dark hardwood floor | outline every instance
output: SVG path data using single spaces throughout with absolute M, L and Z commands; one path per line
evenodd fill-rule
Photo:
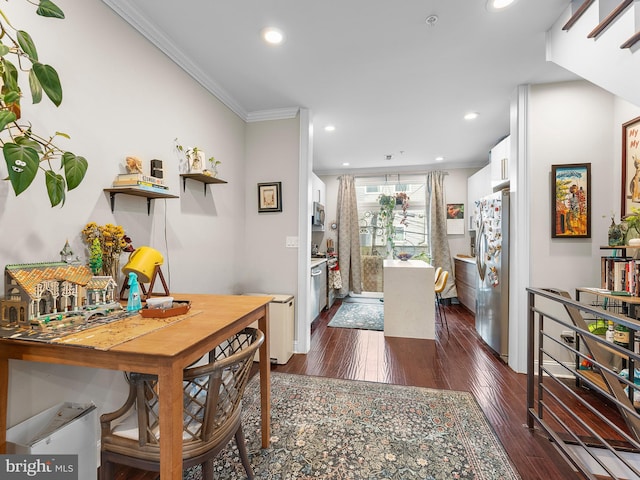
M 526 375 L 516 373 L 494 354 L 475 332 L 473 315 L 461 305 L 445 306 L 449 329 L 449 335 L 441 325 L 436 325 L 437 341 L 387 337 L 382 332 L 326 327 L 340 305 L 337 301 L 331 309 L 322 313 L 312 326 L 311 351 L 305 355 L 294 355 L 286 365 L 273 365 L 272 371 L 415 386 L 472 392 L 504 447 L 513 464 L 523 480 L 544 479 L 560 479 L 567 480 L 581 478 L 572 470 L 542 433 L 526 429 Z
M 296 354 L 284 365 L 272 365 L 272 371 L 297 374 L 369 381 L 471 392 L 476 398 L 517 471 L 523 479 L 567 480 L 583 478 L 575 473 L 557 452 L 550 441 L 539 431 L 526 429 L 526 376 L 514 372 L 487 347 L 475 332 L 473 315 L 461 305 L 446 306 L 449 334 L 438 324 L 436 328 L 438 338 L 434 341 L 400 338 L 385 338 L 382 332 L 326 327 L 340 305 L 339 301 L 329 310 L 325 310 L 312 326 L 311 348 L 309 354 Z M 117 480 L 152 480 L 157 476 L 124 469 L 118 473 Z

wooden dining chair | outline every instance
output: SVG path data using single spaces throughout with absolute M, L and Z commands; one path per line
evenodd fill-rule
M 438 311 L 438 315 L 440 318 L 440 323 L 445 325 L 448 335 L 449 333 L 448 324 L 446 318 L 446 313 L 443 305 L 442 304 L 442 299 L 441 294 L 444 290 L 446 286 L 448 280 L 449 272 L 445 270 L 442 270 L 434 286 L 436 307 Z
M 249 479 L 253 479 L 254 475 L 249 461 L 241 424 L 241 400 L 250 372 L 255 352 L 264 341 L 264 334 L 256 328 L 247 328 L 233 336 L 217 347 L 209 354 L 209 364 L 187 367 L 183 373 L 183 470 L 199 464 L 202 468 L 203 480 L 213 480 L 212 461 L 234 436 L 242 463 Z M 149 374 L 129 373 L 130 390 L 127 400 L 117 411 L 101 415 L 101 457 L 100 480 L 114 479 L 115 463 L 143 470 L 159 471 L 160 450 L 159 445 L 159 406 L 157 377 Z

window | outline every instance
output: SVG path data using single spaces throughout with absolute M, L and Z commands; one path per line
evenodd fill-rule
M 427 250 L 428 244 L 426 225 L 426 175 L 388 175 L 386 176 L 364 177 L 356 177 L 356 190 L 360 228 L 360 241 L 362 253 L 366 255 L 384 255 L 386 246 L 386 236 L 383 223 L 378 219 L 380 208 L 379 199 L 382 194 L 389 195 L 395 195 L 399 193 L 406 193 L 409 198 L 409 206 L 407 210 L 407 220 L 406 225 L 399 224 L 403 214 L 400 205 L 397 206 L 394 221 L 395 232 L 394 237 L 394 245 L 406 247 L 416 254 Z

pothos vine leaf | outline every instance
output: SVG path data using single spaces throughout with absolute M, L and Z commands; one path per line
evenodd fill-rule
M 40 159 L 36 150 L 31 147 L 18 145 L 14 143 L 6 143 L 3 147 L 3 154 L 6 162 L 9 175 L 9 179 L 17 196 L 27 189 L 31 184 L 37 173 Z

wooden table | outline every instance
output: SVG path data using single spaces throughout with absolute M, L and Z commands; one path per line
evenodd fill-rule
M 0 338 L 0 453 L 6 453 L 7 407 L 9 371 L 9 359 L 82 366 L 154 374 L 158 376 L 160 408 L 160 452 L 160 477 L 164 480 L 182 480 L 182 440 L 183 406 L 182 377 L 183 369 L 238 331 L 256 321 L 265 335 L 265 340 L 260 349 L 260 364 L 262 439 L 263 448 L 269 447 L 270 427 L 270 357 L 268 336 L 268 304 L 273 297 L 222 295 L 173 294 L 176 299 L 192 301 L 192 311 L 199 310 L 203 312 L 175 323 L 104 350 L 54 343 L 48 343 Z

